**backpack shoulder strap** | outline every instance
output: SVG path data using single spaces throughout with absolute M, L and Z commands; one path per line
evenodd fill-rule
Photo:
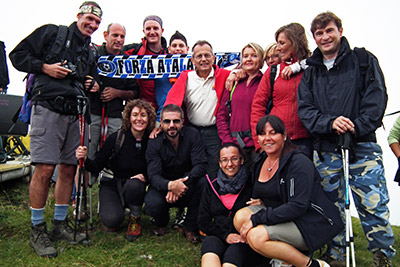
M 367 70 L 369 66 L 368 61 L 368 54 L 365 48 L 364 47 L 360 48 L 356 47 L 355 46 L 354 51 L 359 61 L 359 66 L 361 75 L 364 77 L 366 74 Z
M 126 133 L 121 129 L 118 129 L 117 133 L 117 137 L 114 144 L 112 152 L 111 158 L 114 158 L 119 152 L 124 142 Z
M 272 96 L 274 85 L 276 75 L 277 71 L 277 65 L 273 65 L 271 66 L 270 79 L 271 95 Z
M 60 54 L 62 49 L 66 43 L 68 32 L 68 27 L 64 25 L 59 25 L 57 35 L 55 41 L 52 46 L 50 50 L 46 56 L 46 61 L 50 61 L 53 57 Z

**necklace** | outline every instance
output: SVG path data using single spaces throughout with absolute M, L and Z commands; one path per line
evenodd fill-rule
M 272 171 L 272 170 L 276 164 L 278 162 L 279 158 L 273 163 L 273 165 L 268 168 L 267 167 L 267 171 Z

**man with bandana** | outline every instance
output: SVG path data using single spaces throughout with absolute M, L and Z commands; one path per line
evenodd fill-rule
M 29 190 L 31 210 L 31 224 L 30 243 L 37 254 L 43 257 L 57 257 L 57 251 L 52 242 L 58 240 L 66 240 L 72 244 L 87 241 L 84 234 L 77 233 L 75 239 L 73 230 L 69 225 L 66 217 L 71 196 L 77 161 L 75 157 L 75 151 L 80 142 L 77 101 L 78 97 L 84 97 L 90 92 L 97 92 L 99 88 L 95 59 L 90 49 L 90 37 L 98 28 L 101 21 L 102 11 L 99 5 L 92 1 L 87 1 L 80 6 L 76 21 L 68 27 L 67 39 L 71 41 L 64 43 L 59 55 L 48 56 L 59 32 L 59 26 L 51 24 L 41 26 L 20 42 L 10 54 L 10 58 L 15 68 L 20 71 L 37 74 L 32 93 L 32 109 L 30 135 L 31 141 L 31 161 L 35 167 Z M 46 223 L 43 215 L 49 189 L 49 183 L 56 165 L 58 165 L 58 176 L 55 188 L 55 205 L 54 218 L 50 232 L 47 231 Z

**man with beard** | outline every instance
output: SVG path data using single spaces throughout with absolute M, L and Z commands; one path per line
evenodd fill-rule
M 197 217 L 201 194 L 204 184 L 207 165 L 207 161 L 200 135 L 196 129 L 188 126 L 183 126 L 183 121 L 184 117 L 183 110 L 175 104 L 165 105 L 161 113 L 161 121 L 162 133 L 157 136 L 157 138 L 149 140 L 146 155 L 148 174 L 150 184 L 150 188 L 145 197 L 145 212 L 155 219 L 156 228 L 153 233 L 160 236 L 166 234 L 166 227 L 169 221 L 169 209 L 172 207 L 188 207 L 187 215 L 183 224 L 184 228 L 184 233 L 188 241 L 194 244 L 199 242 L 197 223 Z
M 225 82 L 231 71 L 220 68 L 214 64 L 215 58 L 212 46 L 207 40 L 199 40 L 194 45 L 192 49 L 193 54 L 191 60 L 196 69 L 183 71 L 169 92 L 164 105 L 173 104 L 186 107 L 187 122 L 199 131 L 204 144 L 208 163 L 207 174 L 212 178 L 216 178 L 219 167 L 217 159 L 221 143 L 216 124 L 216 115 L 218 108 L 221 103 L 222 94 L 225 87 Z

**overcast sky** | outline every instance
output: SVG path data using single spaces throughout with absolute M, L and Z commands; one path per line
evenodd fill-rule
M 235 0 L 171 1 L 156 0 L 148 1 L 134 1 L 120 0 L 114 1 L 98 0 L 103 10 L 103 20 L 98 31 L 93 34 L 92 40 L 99 44 L 104 41 L 102 33 L 110 22 L 119 22 L 127 28 L 126 43 L 139 42 L 143 36 L 142 25 L 144 17 L 151 14 L 159 15 L 164 21 L 164 35 L 168 41 L 170 37 L 177 29 L 185 35 L 190 46 L 200 39 L 208 40 L 213 46 L 215 52 L 226 52 L 239 51 L 247 42 L 255 42 L 266 48 L 274 39 L 274 33 L 281 26 L 294 22 L 302 24 L 306 30 L 311 51 L 316 47 L 309 30 L 311 21 L 318 13 L 330 10 L 342 19 L 344 34 L 352 46 L 364 47 L 377 56 L 385 76 L 389 99 L 386 113 L 399 110 L 400 72 L 398 51 L 400 47 L 399 26 L 399 18 L 400 2 L 395 0 L 385 1 L 345 1 L 341 0 L 331 1 L 310 0 L 300 1 L 296 0 L 274 1 L 256 0 L 239 1 Z M 0 40 L 5 42 L 7 55 L 20 41 L 38 27 L 48 23 L 68 25 L 75 20 L 78 8 L 83 1 L 71 0 L 67 1 L 51 0 L 22 0 L 20 1 L 3 1 L 1 6 L 0 27 Z M 400 200 L 400 189 L 393 179 L 397 166 L 397 161 L 386 144 L 388 132 L 397 116 L 384 118 L 385 130 L 381 128 L 377 131 L 379 144 L 383 147 L 387 179 L 391 200 L 390 206 L 392 223 L 400 226 L 400 211 L 396 205 Z M 25 74 L 17 72 L 8 60 L 10 76 L 9 94 L 23 95 L 24 91 L 22 80 Z

